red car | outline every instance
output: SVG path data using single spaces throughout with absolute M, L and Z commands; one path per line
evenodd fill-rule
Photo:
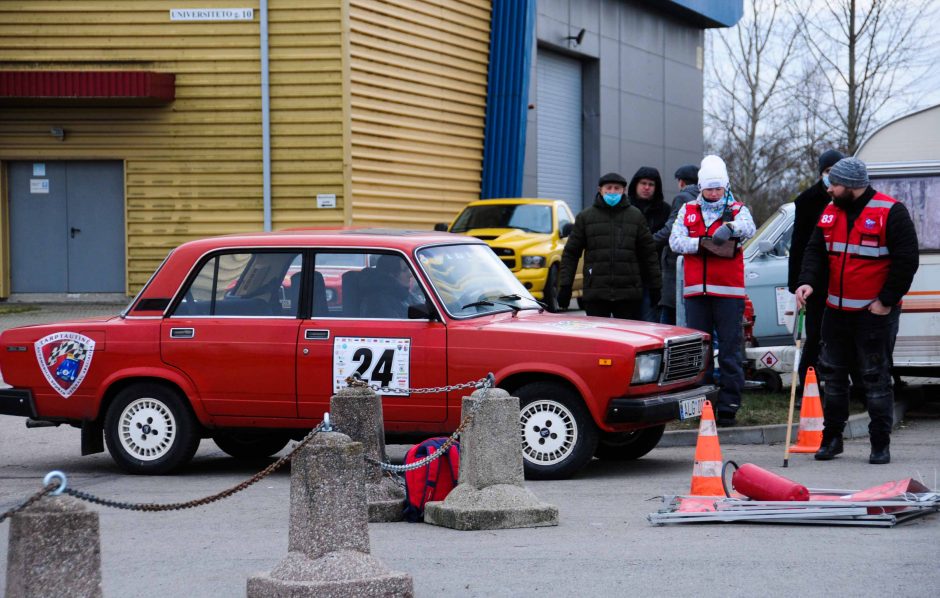
M 381 390 L 387 432 L 431 435 L 452 432 L 459 423 L 461 398 L 469 391 L 418 393 L 408 390 L 453 385 L 495 374 L 497 385 L 521 399 L 520 426 L 525 468 L 531 478 L 569 477 L 593 458 L 635 459 L 655 448 L 669 420 L 699 416 L 704 399 L 716 389 L 698 384 L 711 355 L 709 336 L 689 329 L 640 322 L 548 314 L 483 241 L 447 233 L 376 230 L 316 230 L 226 236 L 189 242 L 174 250 L 120 316 L 10 329 L 0 336 L 0 369 L 10 389 L 0 390 L 0 413 L 80 426 L 83 455 L 108 450 L 119 465 L 132 473 L 164 474 L 190 461 L 201 439 L 209 436 L 226 452 L 237 457 L 271 456 L 321 420 L 331 397 L 355 371 Z

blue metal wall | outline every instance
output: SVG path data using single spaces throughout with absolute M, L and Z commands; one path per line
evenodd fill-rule
M 496 0 L 492 6 L 488 85 L 481 188 L 481 198 L 517 197 L 522 194 L 529 81 L 535 25 L 535 0 L 504 1 Z

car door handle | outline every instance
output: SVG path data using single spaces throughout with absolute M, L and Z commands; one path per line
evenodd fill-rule
M 195 334 L 194 328 L 170 328 L 170 338 L 179 339 L 185 339 L 194 338 Z
M 330 330 L 314 329 L 308 329 L 304 331 L 304 336 L 305 340 L 328 340 L 330 337 Z

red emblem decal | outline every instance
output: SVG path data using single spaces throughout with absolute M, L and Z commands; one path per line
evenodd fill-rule
M 85 377 L 90 366 L 94 352 L 95 341 L 88 337 L 78 333 L 70 332 L 58 332 L 39 339 L 35 344 L 36 355 L 41 371 L 49 383 L 62 397 L 67 398 L 77 390 Z

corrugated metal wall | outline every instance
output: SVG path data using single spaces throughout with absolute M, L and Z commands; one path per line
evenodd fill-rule
M 29 159 L 125 159 L 128 272 L 128 292 L 134 293 L 171 248 L 194 237 L 262 229 L 262 191 L 259 20 L 257 0 L 235 3 L 238 7 L 256 9 L 254 21 L 210 22 L 171 22 L 170 8 L 231 8 L 231 1 L 180 2 L 176 0 L 120 2 L 97 0 L 24 1 L 0 3 L 0 68 L 10 70 L 145 70 L 176 73 L 176 102 L 165 107 L 4 107 L 0 112 L 0 160 Z M 274 228 L 315 223 L 343 224 L 343 88 L 341 40 L 341 0 L 270 0 L 269 5 L 271 71 L 273 220 Z M 316 193 L 336 193 L 338 209 L 316 210 Z M 63 143 L 49 136 L 50 126 L 64 127 L 68 133 Z
M 350 0 L 351 179 L 352 223 L 358 225 L 409 226 L 429 229 L 436 222 L 449 221 L 467 201 L 479 199 L 486 95 L 491 1 L 487 0 Z

